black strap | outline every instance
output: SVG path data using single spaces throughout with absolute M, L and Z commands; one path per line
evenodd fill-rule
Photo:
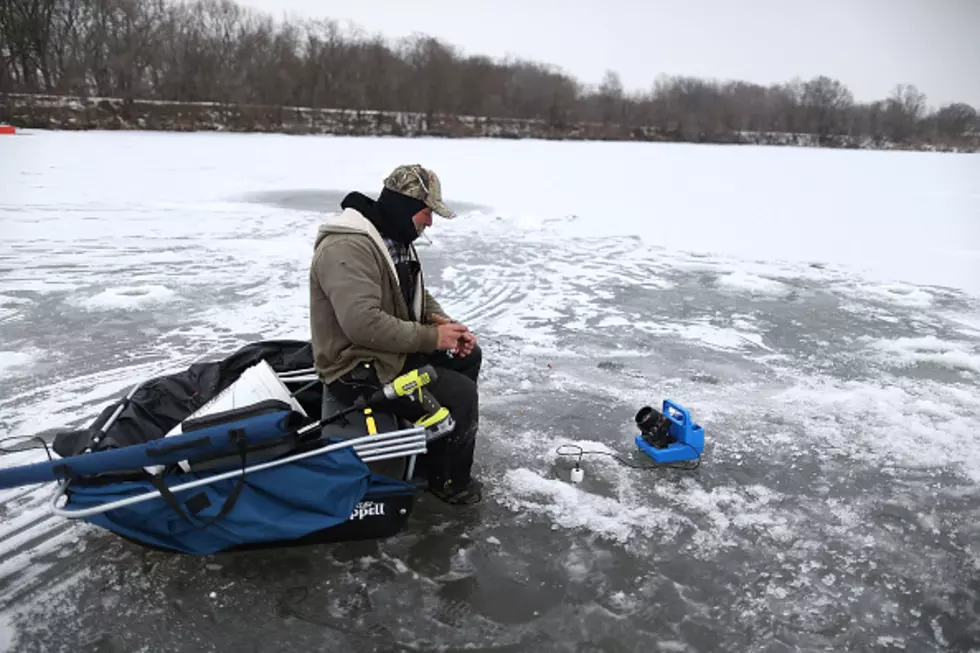
M 244 431 L 236 429 L 229 432 L 229 437 L 238 443 L 238 451 L 241 461 L 241 468 L 242 472 L 235 487 L 224 503 L 218 514 L 213 518 L 201 524 L 195 524 L 181 507 L 179 502 L 160 477 L 147 473 L 149 482 L 157 489 L 167 506 L 173 510 L 186 522 L 190 525 L 202 529 L 207 527 L 222 519 L 230 513 L 238 499 L 245 484 L 245 473 L 247 461 L 247 449 Z

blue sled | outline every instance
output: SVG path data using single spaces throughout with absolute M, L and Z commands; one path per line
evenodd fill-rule
M 668 463 L 695 459 L 703 453 L 704 445 L 704 429 L 693 421 L 688 410 L 670 400 L 664 400 L 662 413 L 672 422 L 669 428 L 669 436 L 676 441 L 661 449 L 655 448 L 645 441 L 641 435 L 635 436 L 635 442 L 639 449 L 658 463 Z

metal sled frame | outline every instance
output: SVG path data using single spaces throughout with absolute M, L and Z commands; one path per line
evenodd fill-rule
M 278 376 L 285 385 L 300 383 L 305 384 L 293 394 L 297 394 L 317 383 L 321 382 L 316 373 L 316 368 L 309 368 L 279 373 Z M 403 478 L 407 480 L 411 479 L 414 473 L 417 455 L 425 454 L 426 450 L 411 452 L 405 474 Z M 405 425 L 407 429 L 413 430 L 418 427 L 411 427 L 409 423 L 403 420 L 399 420 Z M 383 459 L 381 457 L 370 460 L 365 459 L 365 462 L 372 462 Z
M 292 463 L 300 460 L 351 447 L 364 463 L 404 457 L 409 459 L 405 475 L 406 481 L 413 476 L 416 456 L 427 453 L 427 433 L 425 427 L 413 426 L 408 428 L 363 436 L 329 444 L 312 450 L 222 473 L 206 478 L 187 482 L 168 488 L 174 494 L 220 481 Z M 70 519 L 83 518 L 154 499 L 163 495 L 157 490 L 81 510 L 69 510 L 57 505 L 65 495 L 71 480 L 65 480 L 60 483 L 49 504 L 51 512 L 58 516 Z M 306 387 L 320 381 L 311 370 L 300 370 L 278 375 L 284 383 L 306 383 Z M 107 432 L 126 406 L 124 401 L 100 429 L 103 434 Z M 130 400 L 146 380 L 133 388 L 126 398 Z
M 355 451 L 365 463 L 393 458 L 418 455 L 426 453 L 426 433 L 423 427 L 412 428 L 365 436 L 329 445 L 276 460 L 257 464 L 247 467 L 243 470 L 234 470 L 203 479 L 191 481 L 168 488 L 173 493 L 191 489 L 253 472 L 268 469 L 311 457 L 353 446 Z M 79 518 L 101 513 L 160 497 L 161 493 L 156 490 L 136 496 L 81 510 L 68 510 L 57 507 L 57 502 L 66 492 L 69 482 L 63 480 L 50 503 L 52 513 L 65 518 Z
M 280 373 L 277 376 L 287 385 L 300 383 L 304 384 L 301 388 L 293 393 L 298 394 L 309 387 L 321 382 L 314 367 Z M 414 473 L 417 455 L 425 454 L 428 451 L 424 448 L 420 451 L 413 451 L 407 454 L 409 457 L 407 467 L 404 476 L 404 480 L 410 480 Z M 411 425 L 403 420 L 398 420 L 404 424 L 407 430 L 413 431 L 421 427 L 415 427 Z M 372 462 L 382 460 L 386 458 L 373 458 L 369 460 L 364 458 L 364 462 Z M 388 456 L 387 458 L 393 458 L 398 456 Z

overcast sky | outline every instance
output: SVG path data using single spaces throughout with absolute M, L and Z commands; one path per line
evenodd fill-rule
M 934 107 L 950 101 L 965 101 L 980 109 L 980 0 L 824 0 L 804 2 L 773 0 L 240 0 L 243 4 L 274 13 L 275 17 L 324 17 L 351 21 L 369 32 L 395 38 L 420 32 L 441 38 L 461 48 L 464 54 L 510 55 L 558 65 L 585 83 L 599 83 L 606 68 L 618 71 L 627 90 L 648 89 L 658 74 L 681 74 L 720 79 L 741 79 L 765 84 L 825 74 L 845 82 L 859 101 L 885 98 L 896 83 L 914 83 Z

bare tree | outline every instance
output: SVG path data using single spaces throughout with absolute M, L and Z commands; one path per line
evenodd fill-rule
M 459 58 L 452 47 L 434 38 L 418 36 L 412 39 L 406 50 L 406 61 L 411 67 L 412 73 L 408 78 L 413 88 L 417 93 L 418 110 L 425 113 L 427 122 L 431 123 L 435 114 L 441 112 L 455 112 L 459 90 L 458 67 L 454 64 Z
M 940 137 L 952 142 L 962 139 L 968 132 L 975 128 L 979 113 L 972 107 L 964 103 L 953 103 L 946 105 L 936 112 L 934 117 L 936 129 Z
M 0 13 L 0 35 L 7 44 L 4 58 L 8 65 L 9 74 L 15 84 L 46 91 L 51 91 L 53 84 L 48 59 L 49 46 L 55 3 L 50 0 L 4 0 L 5 7 Z
M 898 84 L 887 101 L 886 110 L 886 128 L 889 138 L 898 143 L 908 143 L 917 135 L 918 125 L 924 114 L 926 106 L 926 96 L 913 85 L 907 84 Z
M 619 74 L 611 70 L 607 70 L 598 89 L 599 112 L 601 121 L 605 124 L 621 121 L 623 114 L 624 89 Z
M 472 56 L 459 61 L 459 112 L 465 115 L 503 115 L 504 111 L 502 92 L 502 71 L 490 58 L 483 56 Z
M 844 133 L 846 113 L 853 104 L 853 95 L 840 81 L 821 76 L 804 83 L 801 101 L 806 119 L 806 126 L 808 132 L 816 135 L 821 142 L 825 142 L 833 135 L 838 135 Z

